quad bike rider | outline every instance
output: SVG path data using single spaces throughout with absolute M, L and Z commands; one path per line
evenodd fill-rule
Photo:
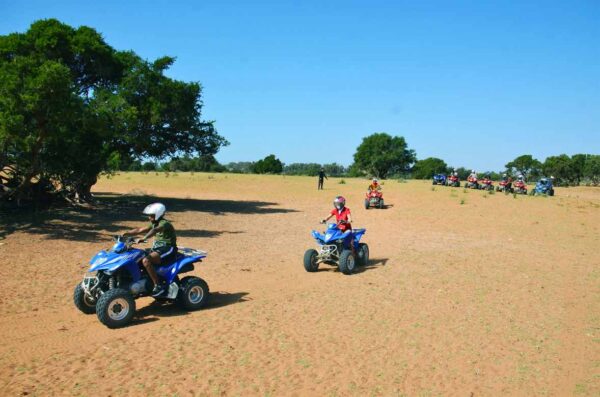
M 447 186 L 456 187 L 460 187 L 460 180 L 456 171 L 457 170 L 453 170 L 453 171 L 448 177 L 446 180 L 446 184 Z
M 494 187 L 493 182 L 489 173 L 486 173 L 479 186 L 479 189 L 489 191 L 493 191 Z
M 378 183 L 378 179 L 373 178 L 372 183 L 369 185 L 365 200 L 365 209 L 369 209 L 371 207 L 375 207 L 380 209 L 384 208 L 384 202 L 381 185 Z
M 472 170 L 471 174 L 468 177 L 464 187 L 466 188 L 475 189 L 479 189 L 478 176 L 475 170 Z
M 496 191 L 500 192 L 511 193 L 512 191 L 512 178 L 510 177 L 505 173 L 502 176 L 502 180 L 500 181 L 498 186 L 496 187 Z
M 513 187 L 512 192 L 516 194 L 527 194 L 527 185 L 523 175 L 519 174 L 517 177 L 517 180 L 513 183 Z
M 317 272 L 320 263 L 338 266 L 339 270 L 346 275 L 354 273 L 357 269 L 357 265 L 361 266 L 368 265 L 369 251 L 367 244 L 361 243 L 359 241 L 366 231 L 365 229 L 352 229 L 351 224 L 351 214 L 349 209 L 345 205 L 345 200 L 342 196 L 338 196 L 334 201 L 335 207 L 327 218 L 323 219 L 320 223 L 325 223 L 334 216 L 336 217 L 336 223 L 331 223 L 323 234 L 313 230 L 311 233 L 320 246 L 320 250 L 309 249 L 305 252 L 304 259 L 304 267 L 307 272 Z
M 154 288 L 151 295 L 155 297 L 165 292 L 165 285 L 159 279 L 154 267 L 159 267 L 163 263 L 170 263 L 177 255 L 177 247 L 175 230 L 171 223 L 164 218 L 166 211 L 166 207 L 161 203 L 154 203 L 149 205 L 143 210 L 143 214 L 147 215 L 150 223 L 147 227 L 137 228 L 124 233 L 123 237 L 133 236 L 141 234 L 145 234 L 143 238 L 138 240 L 138 242 L 147 240 L 151 237 L 155 237 L 152 247 L 149 251 L 147 256 L 143 258 L 142 263 L 147 272 L 154 284 Z
M 331 211 L 328 217 L 323 219 L 320 223 L 324 224 L 333 217 L 337 218 L 336 219 L 338 229 L 344 233 L 348 232 L 352 233 L 352 228 L 351 224 L 352 220 L 351 213 L 350 209 L 345 205 L 347 200 L 342 196 L 338 196 L 333 200 L 334 207 Z

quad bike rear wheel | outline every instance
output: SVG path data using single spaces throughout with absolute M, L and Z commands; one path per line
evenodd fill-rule
M 304 267 L 307 272 L 315 272 L 319 269 L 319 265 L 317 262 L 317 258 L 318 254 L 316 250 L 312 249 L 308 249 L 305 253 L 304 258 Z
M 343 250 L 340 256 L 338 268 L 344 275 L 349 275 L 355 272 L 356 266 L 356 261 L 354 256 L 351 250 Z
M 109 328 L 117 328 L 125 326 L 131 322 L 135 313 L 136 307 L 134 298 L 129 291 L 121 288 L 116 288 L 107 291 L 101 295 L 97 302 L 96 309 L 98 318 L 103 324 Z
M 209 288 L 207 283 L 201 278 L 193 276 L 189 276 L 182 279 L 180 285 L 180 289 L 177 298 L 179 305 L 186 310 L 197 310 L 203 307 L 207 302 L 209 298 Z
M 77 308 L 82 312 L 86 314 L 92 314 L 96 313 L 96 302 L 93 298 L 86 294 L 80 282 L 75 288 L 73 296 L 74 303 Z

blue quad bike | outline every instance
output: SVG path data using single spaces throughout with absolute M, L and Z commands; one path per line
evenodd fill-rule
M 368 264 L 369 258 L 369 248 L 367 244 L 359 242 L 361 238 L 365 233 L 367 229 L 353 229 L 352 232 L 342 232 L 336 223 L 330 223 L 323 234 L 313 230 L 312 235 L 320 246 L 318 251 L 314 249 L 309 249 L 305 252 L 304 259 L 304 267 L 307 272 L 317 272 L 320 263 L 339 267 L 338 268 L 344 275 L 349 275 L 358 271 L 358 266 L 364 266 Z M 354 251 L 357 257 L 352 251 L 350 244 L 354 245 Z
M 433 176 L 432 185 L 446 185 L 446 181 L 447 179 L 446 175 L 442 174 L 437 174 Z
M 146 254 L 146 250 L 131 248 L 136 243 L 134 239 L 115 236 L 115 243 L 109 251 L 102 250 L 91 259 L 88 273 L 80 284 L 75 287 L 73 299 L 75 306 L 86 315 L 96 313 L 99 321 L 109 328 L 117 328 L 125 326 L 130 323 L 134 316 L 136 308 L 135 299 L 150 295 L 153 285 L 141 262 Z M 154 299 L 161 301 L 177 302 L 184 310 L 197 310 L 205 305 L 209 296 L 209 288 L 206 282 L 199 277 L 189 276 L 180 279 L 179 275 L 190 272 L 194 270 L 194 263 L 200 262 L 207 256 L 206 252 L 187 248 L 180 248 L 174 261 L 157 268 L 157 276 L 168 285 L 167 291 L 161 296 Z
M 541 178 L 536 184 L 534 188 L 531 190 L 530 195 L 534 196 L 537 195 L 543 195 L 554 196 L 554 192 L 552 180 L 549 178 Z

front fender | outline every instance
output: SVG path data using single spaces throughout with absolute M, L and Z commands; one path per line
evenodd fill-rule
M 141 278 L 141 274 L 138 262 L 144 257 L 145 253 L 143 250 L 136 249 L 132 249 L 120 254 L 110 252 L 102 251 L 92 258 L 89 272 L 100 271 L 109 272 L 113 272 L 121 268 L 122 268 L 129 272 L 133 280 L 136 281 Z
M 318 232 L 314 230 L 313 229 L 311 233 L 313 237 L 319 244 L 323 244 L 324 240 L 324 235 L 323 235 Z

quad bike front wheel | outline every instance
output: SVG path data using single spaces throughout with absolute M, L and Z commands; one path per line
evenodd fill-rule
M 367 199 L 365 199 L 364 206 L 365 204 L 365 209 L 367 209 L 368 210 L 370 206 L 370 201 Z
M 120 288 L 116 288 L 107 291 L 99 297 L 96 307 L 96 310 L 98 318 L 103 324 L 109 328 L 117 328 L 125 326 L 131 322 L 135 313 L 136 307 L 134 298 L 129 291 Z
M 340 256 L 338 268 L 343 274 L 348 275 L 353 274 L 356 269 L 356 261 L 354 256 L 351 250 L 343 250 Z
M 316 250 L 312 249 L 310 249 L 305 252 L 304 259 L 304 267 L 307 272 L 316 272 L 318 269 L 319 265 L 317 262 L 317 258 L 318 254 Z
M 82 312 L 86 314 L 92 314 L 96 313 L 96 300 L 86 294 L 80 282 L 75 288 L 73 296 L 74 303 L 77 308 Z
M 180 289 L 177 298 L 177 300 L 181 307 L 187 310 L 197 310 L 204 306 L 207 302 L 209 297 L 209 288 L 207 283 L 201 278 L 193 276 L 189 276 L 182 279 L 180 283 Z
M 369 248 L 367 244 L 365 243 L 360 243 L 358 249 L 358 254 L 360 266 L 364 266 L 368 265 L 369 261 Z
M 384 200 L 382 199 L 381 198 L 378 204 L 378 208 L 380 209 L 383 209 L 384 207 Z

